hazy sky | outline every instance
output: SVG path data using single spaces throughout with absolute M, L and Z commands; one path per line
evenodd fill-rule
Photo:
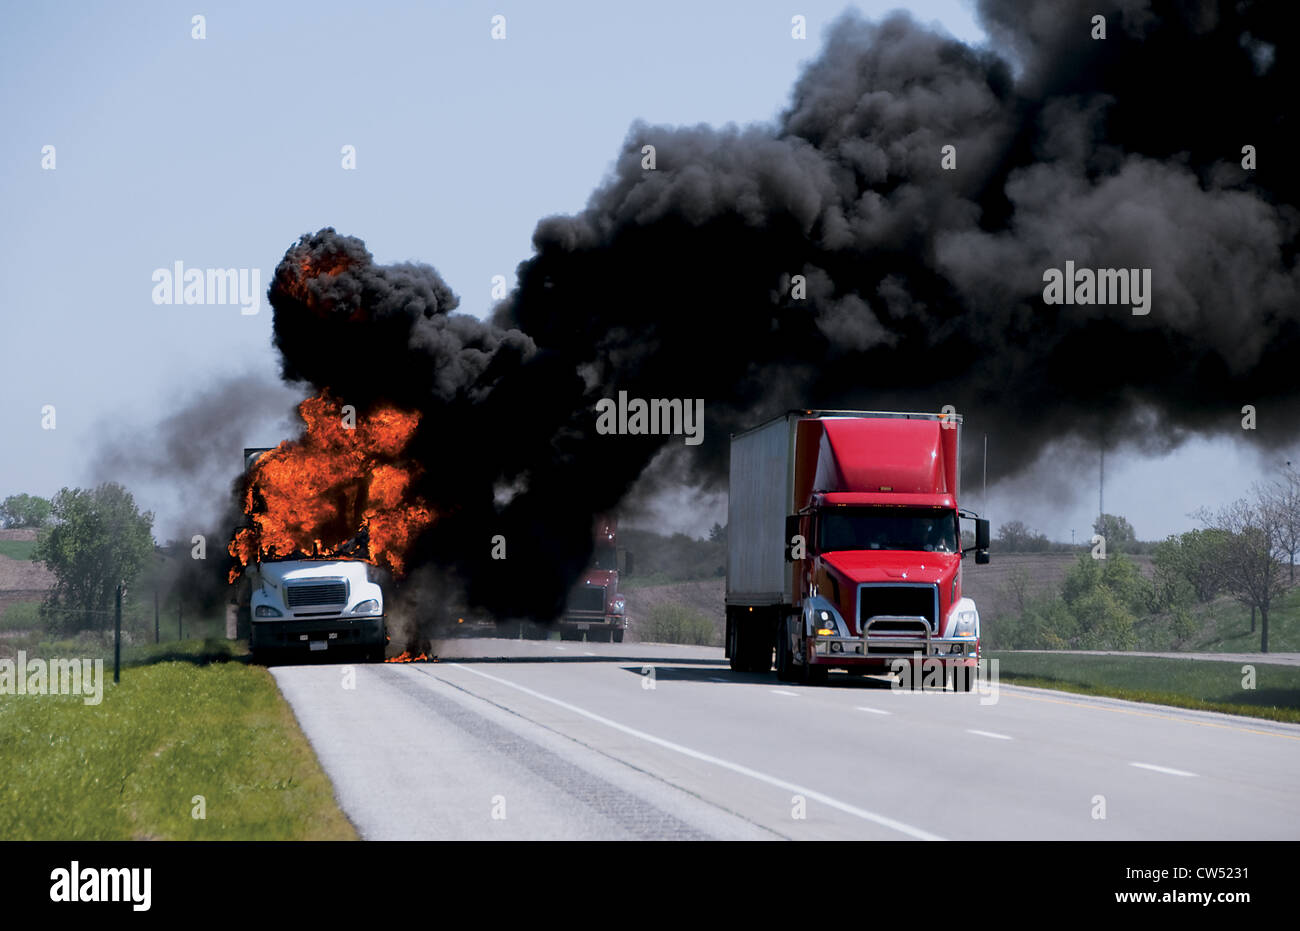
M 800 63 L 818 52 L 822 28 L 849 5 L 819 2 L 658 3 L 649 7 L 595 2 L 363 4 L 275 3 L 8 5 L 0 15 L 0 207 L 0 266 L 4 375 L 0 392 L 0 496 L 23 491 L 42 494 L 101 478 L 89 468 L 106 436 L 132 435 L 175 412 L 178 401 L 237 376 L 268 380 L 276 371 L 265 292 L 271 270 L 298 235 L 327 225 L 363 239 L 380 262 L 415 260 L 433 264 L 461 296 L 461 310 L 481 317 L 489 310 L 491 278 L 503 274 L 510 286 L 540 216 L 578 211 L 607 170 L 631 122 L 719 125 L 771 119 L 782 108 Z M 1143 538 L 1190 527 L 1188 511 L 1225 502 L 1263 472 L 1251 452 L 1230 440 L 1192 443 L 1164 460 L 1114 454 L 1108 458 L 1106 509 L 1127 515 Z M 993 524 L 1018 517 L 1059 540 L 1088 527 L 1096 510 L 1095 477 L 1073 455 L 1026 481 L 989 491 Z M 260 268 L 260 313 L 244 316 L 235 305 L 155 305 L 152 274 L 179 261 L 187 267 Z M 234 430 L 228 468 L 238 469 L 240 445 L 272 445 L 291 394 L 277 391 L 228 411 Z M 973 44 L 984 40 L 966 3 L 910 3 L 913 15 Z M 160 515 L 160 532 L 183 525 L 186 503 L 140 474 L 115 475 Z M 793 13 L 807 16 L 809 39 L 790 38 Z M 506 40 L 491 39 L 491 17 L 506 16 Z M 206 39 L 191 38 L 193 13 L 206 16 Z M 855 3 L 873 18 L 901 4 Z M 343 146 L 355 146 L 356 170 L 341 168 Z M 41 429 L 44 405 L 55 406 L 55 430 Z M 55 146 L 56 169 L 42 169 L 42 148 Z M 697 512 L 681 516 L 682 527 L 698 533 Z

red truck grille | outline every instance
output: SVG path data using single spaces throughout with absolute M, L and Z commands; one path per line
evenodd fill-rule
M 935 625 L 938 611 L 938 595 L 937 586 L 929 584 L 866 583 L 859 586 L 857 619 L 859 633 L 870 619 L 877 616 L 910 617 L 923 617 L 929 625 L 932 632 L 937 630 Z M 901 621 L 873 627 L 873 633 L 896 632 L 889 627 L 893 625 L 898 633 L 919 633 L 916 625 Z

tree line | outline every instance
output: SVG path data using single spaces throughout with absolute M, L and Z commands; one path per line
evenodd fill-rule
M 1300 550 L 1300 472 L 1288 465 L 1275 480 L 1251 486 L 1250 494 L 1216 510 L 1203 508 L 1191 515 L 1202 527 L 1149 544 L 1138 541 L 1127 519 L 1104 513 L 1093 526 L 1094 533 L 1106 539 L 1104 560 L 1091 547 L 1068 572 L 1058 598 L 1026 599 L 1025 578 L 1012 578 L 1011 587 L 1018 600 L 1019 616 L 1002 622 L 993 639 L 1000 647 L 1021 648 L 1133 649 L 1136 645 L 1138 621 L 1164 621 L 1175 642 L 1183 641 L 1197 630 L 1193 608 L 1227 596 L 1251 610 L 1251 633 L 1259 633 L 1261 652 L 1269 652 L 1270 616 L 1279 598 L 1295 584 L 1295 559 Z M 996 543 L 1003 551 L 1042 552 L 1047 538 L 1014 521 L 1001 527 Z M 1129 556 L 1139 551 L 1151 554 L 1153 573 L 1147 580 Z

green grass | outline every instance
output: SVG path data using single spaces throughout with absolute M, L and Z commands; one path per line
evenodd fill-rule
M 999 661 L 999 678 L 1010 683 L 1187 708 L 1258 717 L 1300 724 L 1300 667 L 1255 664 L 1255 689 L 1243 689 L 1242 663 L 1147 657 L 1038 653 L 1011 653 L 996 651 L 986 655 Z
M 0 540 L 0 555 L 19 560 L 30 560 L 36 546 L 36 541 L 18 540 Z
M 0 610 L 0 631 L 31 631 L 40 630 L 42 623 L 39 614 L 40 602 L 31 601 L 29 602 L 15 602 Z
M 99 705 L 85 705 L 82 696 L 0 695 L 0 839 L 110 840 L 117 839 L 227 840 L 355 839 L 355 831 L 335 804 L 330 784 L 266 669 L 244 663 L 241 646 L 223 641 L 184 641 L 134 648 L 119 685 L 112 685 L 112 660 L 105 664 L 103 699 Z M 206 819 L 193 818 L 194 796 L 205 798 Z M 64 652 L 64 657 L 92 655 Z
M 1195 651 L 1224 652 L 1257 652 L 1260 647 L 1260 632 L 1258 622 L 1254 633 L 1250 633 L 1250 609 L 1226 598 L 1201 607 L 1202 629 L 1184 648 Z M 1300 652 L 1300 587 L 1286 593 L 1275 602 L 1270 613 L 1270 652 Z

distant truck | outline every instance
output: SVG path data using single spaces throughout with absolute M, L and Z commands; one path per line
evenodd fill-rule
M 256 659 L 326 651 L 361 652 L 369 661 L 383 662 L 387 645 L 384 584 L 388 574 L 365 560 L 366 539 L 362 533 L 349 546 L 352 555 L 319 557 L 295 553 L 283 558 L 262 558 L 248 565 L 238 585 L 241 627 L 247 627 L 251 649 Z M 246 448 L 243 453 L 246 473 L 268 448 Z
M 988 563 L 989 521 L 958 507 L 961 416 L 948 414 L 795 410 L 731 438 L 725 650 L 733 671 L 768 672 L 774 663 L 782 681 L 822 682 L 835 667 L 856 674 L 889 671 L 900 658 L 917 681 L 922 663 L 941 666 L 944 683 L 952 676 L 958 687 L 969 691 L 980 652 L 980 622 L 976 604 L 962 595 L 962 561 L 973 550 L 977 564 Z M 975 545 L 963 551 L 960 519 L 974 520 Z
M 594 530 L 594 547 L 590 566 L 570 594 L 563 613 L 556 623 L 562 639 L 596 641 L 622 643 L 628 624 L 625 599 L 619 590 L 619 552 L 617 540 L 617 518 L 605 515 L 596 518 Z M 627 571 L 631 572 L 631 554 L 624 553 Z

